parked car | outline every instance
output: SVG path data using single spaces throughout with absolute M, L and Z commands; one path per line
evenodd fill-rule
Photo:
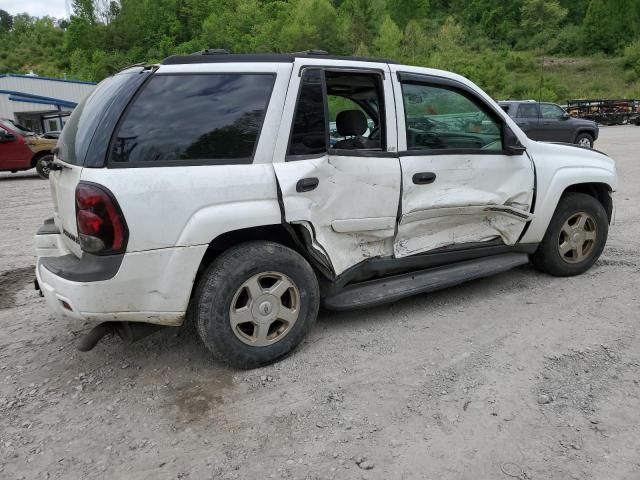
M 48 178 L 48 165 L 53 159 L 52 151 L 56 144 L 57 140 L 44 138 L 7 119 L 0 119 L 0 171 L 7 171 L 16 172 L 36 168 L 39 175 L 43 178 Z
M 293 351 L 313 325 L 321 303 L 330 310 L 369 307 L 491 275 L 529 263 L 554 276 L 572 276 L 587 271 L 599 257 L 606 243 L 617 180 L 615 162 L 604 154 L 580 148 L 532 141 L 489 96 L 466 78 L 447 72 L 380 61 L 310 53 L 291 55 L 204 55 L 167 57 L 160 65 L 131 67 L 103 81 L 74 111 L 60 137 L 50 179 L 55 213 L 36 234 L 37 284 L 53 312 L 83 321 L 102 322 L 86 335 L 78 348 L 89 350 L 107 333 L 115 331 L 128 340 L 149 332 L 149 324 L 179 326 L 188 318 L 194 321 L 203 343 L 217 356 L 236 367 L 254 367 L 275 361 Z M 338 104 L 336 98 L 351 106 L 336 113 L 337 141 L 330 146 L 327 102 Z
M 46 133 L 42 134 L 42 137 L 48 139 L 53 139 L 57 140 L 59 137 L 61 133 L 61 130 L 51 130 L 53 131 L 44 132 Z
M 557 104 L 531 101 L 505 101 L 499 103 L 500 105 L 526 134 L 531 139 L 540 141 L 576 144 L 585 148 L 593 148 L 594 144 L 598 137 L 599 128 L 596 122 L 572 117 Z

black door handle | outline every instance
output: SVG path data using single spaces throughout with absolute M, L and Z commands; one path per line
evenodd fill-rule
M 314 190 L 318 186 L 319 182 L 318 178 L 314 177 L 304 178 L 298 181 L 296 185 L 296 191 L 299 193 L 308 192 Z
M 431 172 L 420 172 L 415 174 L 414 174 L 412 178 L 414 184 L 421 185 L 426 184 L 430 184 L 434 182 L 436 178 L 436 174 Z

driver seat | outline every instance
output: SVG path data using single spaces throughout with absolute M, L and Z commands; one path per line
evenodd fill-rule
M 338 113 L 336 120 L 336 126 L 338 134 L 345 138 L 334 145 L 333 149 L 372 149 L 379 148 L 379 144 L 363 136 L 367 130 L 368 126 L 365 114 L 359 110 L 345 110 Z

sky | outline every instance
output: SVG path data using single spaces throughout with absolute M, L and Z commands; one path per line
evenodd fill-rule
M 58 18 L 68 17 L 65 5 L 68 2 L 65 0 L 0 0 L 0 9 L 7 11 L 12 15 L 25 12 L 31 15 L 40 17 L 48 15 Z

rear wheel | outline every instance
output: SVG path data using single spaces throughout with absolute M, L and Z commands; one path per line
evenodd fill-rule
M 538 269 L 555 276 L 569 276 L 581 274 L 590 268 L 600 256 L 605 246 L 608 234 L 608 218 L 604 208 L 598 200 L 591 196 L 580 193 L 569 193 L 561 199 L 547 230 L 544 238 L 537 251 L 532 257 L 532 261 Z
M 36 170 L 41 179 L 49 179 L 50 169 L 50 164 L 54 159 L 53 155 L 45 155 L 39 159 L 36 163 Z
M 270 242 L 251 242 L 236 246 L 220 255 L 209 267 L 199 281 L 194 304 L 197 329 L 205 345 L 215 355 L 233 366 L 241 368 L 253 368 L 274 362 L 291 352 L 302 340 L 315 322 L 319 306 L 319 288 L 315 274 L 306 260 L 296 252 L 282 245 Z
M 586 148 L 592 149 L 593 148 L 594 140 L 592 136 L 590 134 L 586 133 L 582 133 L 577 136 L 575 143 L 579 146 Z

